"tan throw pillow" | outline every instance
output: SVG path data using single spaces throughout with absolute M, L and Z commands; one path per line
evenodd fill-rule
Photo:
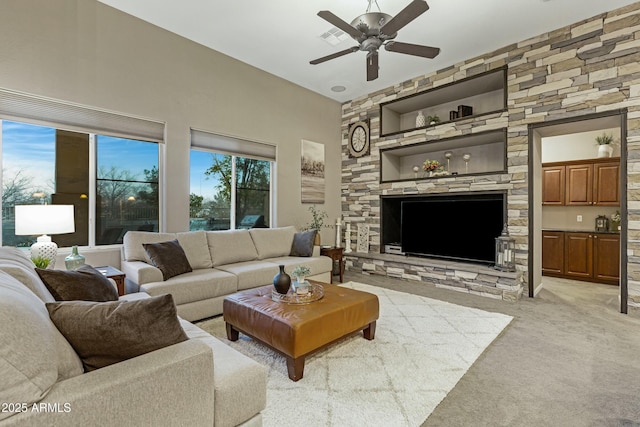
M 118 294 L 116 289 L 110 281 L 97 270 L 89 265 L 86 264 L 74 271 L 54 270 L 49 270 L 36 268 L 37 273 L 49 291 L 56 301 L 65 301 L 78 300 L 102 302 L 118 300 Z
M 72 301 L 47 303 L 46 307 L 54 324 L 79 355 L 87 372 L 116 363 L 171 345 L 182 342 L 188 339 L 178 320 L 175 304 L 170 294 L 165 294 L 160 296 L 131 301 L 102 302 Z
M 192 271 L 191 266 L 182 247 L 181 247 L 177 239 L 172 241 L 150 244 L 142 244 L 151 261 L 152 265 L 162 271 L 164 281 L 170 278 L 178 275 Z
M 314 242 L 317 230 L 311 230 L 304 232 L 299 232 L 295 233 L 291 249 L 290 256 L 309 257 L 313 255 Z

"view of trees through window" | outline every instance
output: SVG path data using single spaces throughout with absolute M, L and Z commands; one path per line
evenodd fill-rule
M 222 230 L 236 228 L 268 227 L 270 222 L 270 190 L 271 162 L 196 150 L 191 150 L 190 230 Z
M 24 204 L 74 204 L 75 233 L 51 236 L 60 247 L 76 245 L 89 245 L 92 241 L 99 245 L 122 243 L 122 237 L 127 230 L 159 230 L 158 144 L 150 142 L 70 131 L 9 121 L 1 121 L 2 135 L 2 244 L 6 246 L 30 246 L 38 236 L 15 236 L 14 206 Z M 95 194 L 95 215 L 89 214 L 91 193 Z M 89 236 L 90 218 L 95 218 L 95 236 Z M 95 158 L 90 157 L 90 144 L 95 144 Z M 95 180 L 90 179 L 92 164 L 96 167 Z

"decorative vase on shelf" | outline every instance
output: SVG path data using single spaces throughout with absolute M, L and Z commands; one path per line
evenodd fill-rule
M 291 283 L 291 277 L 284 271 L 285 265 L 279 265 L 279 273 L 275 275 L 273 280 L 273 284 L 277 292 L 281 294 L 286 294 L 289 290 Z
M 416 127 L 424 127 L 426 124 L 426 118 L 423 114 L 422 111 L 419 111 L 417 116 L 416 119 Z
M 75 244 L 72 248 L 72 253 L 65 258 L 65 266 L 67 270 L 76 270 L 81 266 L 85 264 L 85 256 L 78 253 L 78 248 Z
M 603 144 L 598 146 L 598 158 L 607 158 L 612 156 L 613 152 L 613 148 L 611 145 L 607 144 Z

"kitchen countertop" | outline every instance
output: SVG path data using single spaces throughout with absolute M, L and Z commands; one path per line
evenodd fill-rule
M 606 231 L 586 230 L 568 229 L 548 228 L 543 228 L 542 231 L 564 232 L 586 233 L 590 233 L 609 234 L 620 234 L 620 232 L 618 231 Z

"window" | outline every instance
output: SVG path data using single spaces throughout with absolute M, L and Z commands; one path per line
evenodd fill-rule
M 159 148 L 158 143 L 90 133 L 65 130 L 44 126 L 4 120 L 0 122 L 2 130 L 2 244 L 10 246 L 30 246 L 38 236 L 15 236 L 14 205 L 46 203 L 74 205 L 75 223 L 75 233 L 51 236 L 60 247 L 115 244 L 122 243 L 122 235 L 129 230 L 159 230 L 158 170 Z
M 190 230 L 218 230 L 260 227 L 269 227 L 271 220 L 271 190 L 272 162 L 270 161 L 217 153 L 195 149 L 191 150 Z

